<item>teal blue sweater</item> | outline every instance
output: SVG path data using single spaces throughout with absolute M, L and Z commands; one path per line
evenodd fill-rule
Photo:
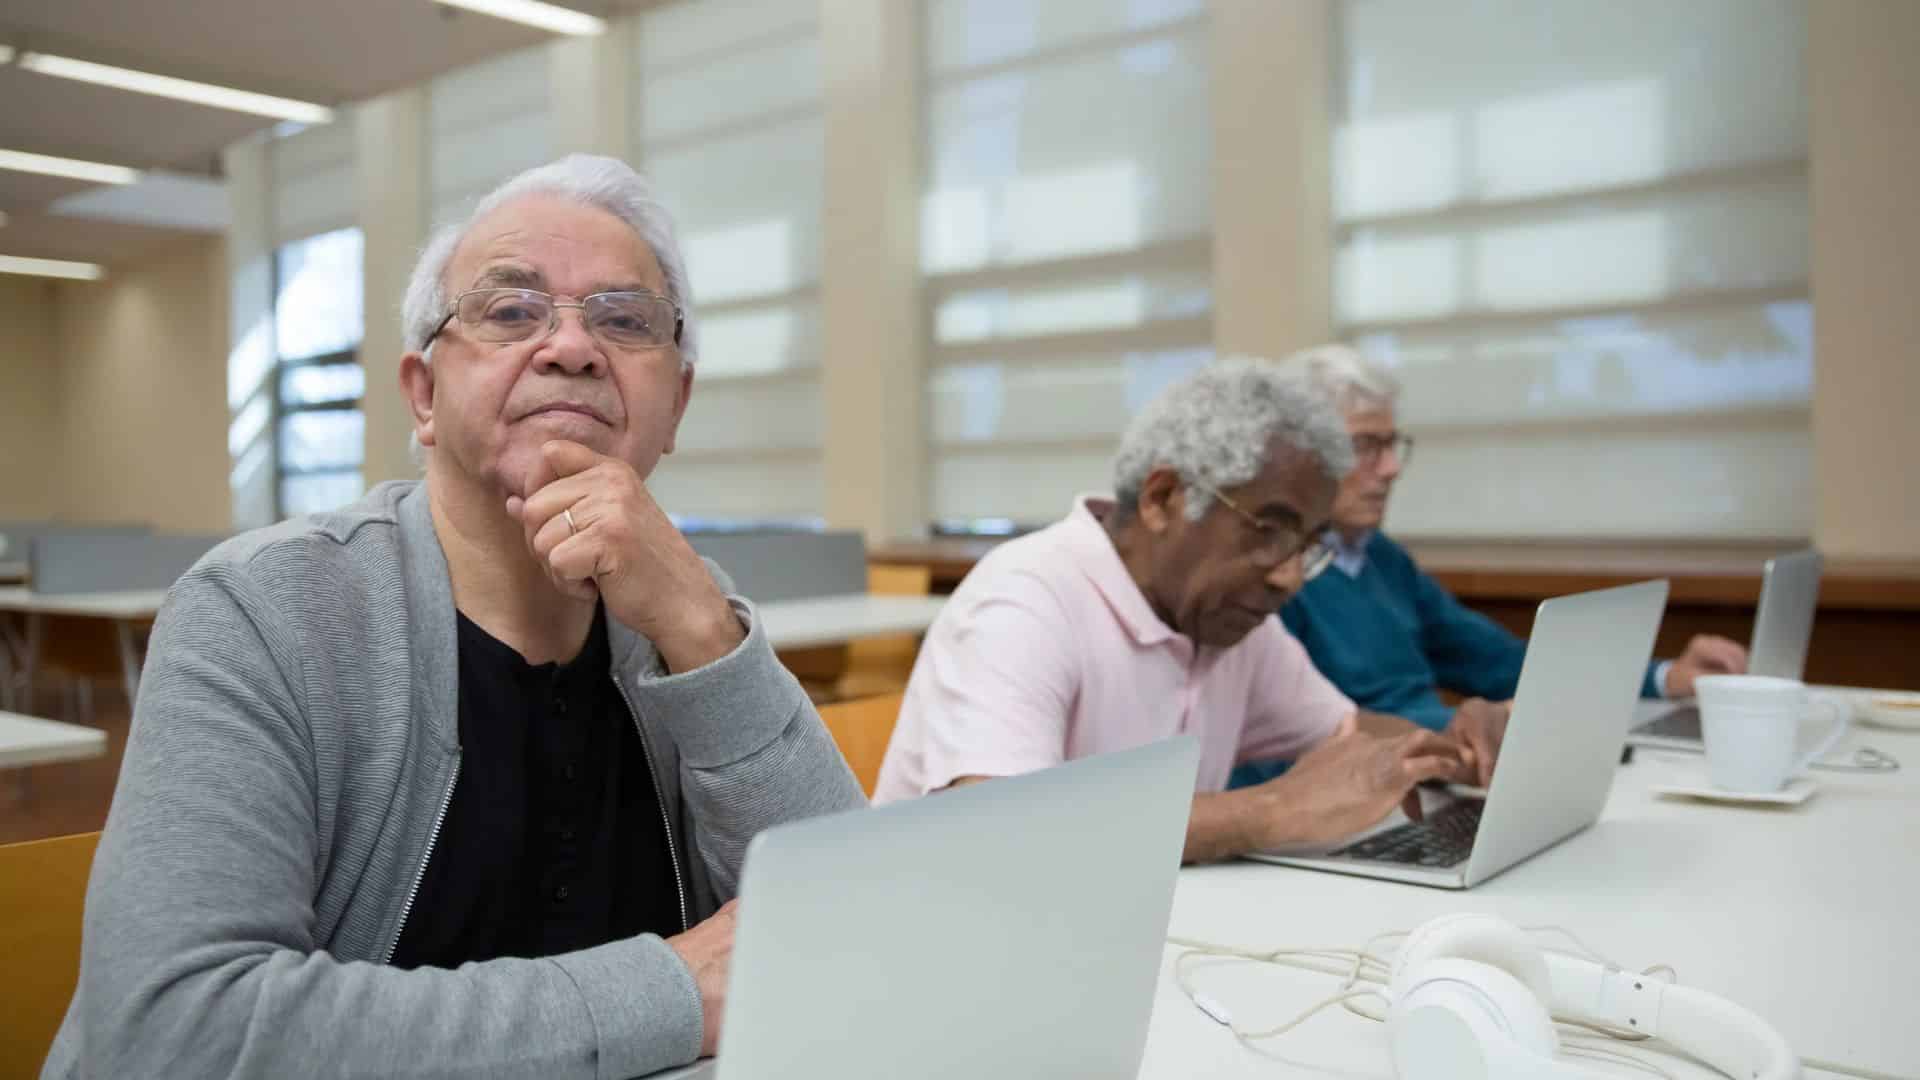
M 1514 696 L 1526 643 L 1486 616 L 1468 609 L 1418 567 L 1405 549 L 1376 531 L 1366 545 L 1366 563 L 1356 578 L 1335 567 L 1313 579 L 1280 611 L 1281 620 L 1306 649 L 1317 668 L 1363 709 L 1402 716 L 1430 729 L 1444 729 L 1453 710 L 1441 700 L 1439 689 L 1501 702 Z M 1253 762 L 1236 768 L 1229 785 L 1239 787 L 1264 781 L 1284 770 L 1283 762 Z M 1643 696 L 1658 697 L 1651 664 L 1642 691 Z

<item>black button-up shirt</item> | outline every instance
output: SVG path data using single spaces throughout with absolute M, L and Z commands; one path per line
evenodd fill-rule
M 455 787 L 392 960 L 395 967 L 454 967 L 469 961 L 558 954 L 650 932 L 668 936 L 683 931 L 680 893 L 650 764 L 627 705 L 613 682 L 604 614 L 598 613 L 580 656 L 565 664 L 533 665 L 461 614 L 458 619 L 460 764 Z

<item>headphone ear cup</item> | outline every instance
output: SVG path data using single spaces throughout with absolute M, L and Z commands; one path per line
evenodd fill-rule
M 1528 1080 L 1552 1069 L 1559 1040 L 1543 1002 L 1515 976 L 1493 965 L 1457 958 L 1440 958 L 1396 975 L 1388 1021 L 1390 1043 L 1396 1076 L 1402 1080 Z
M 1545 957 L 1524 931 L 1504 920 L 1480 913 L 1458 913 L 1435 918 L 1415 929 L 1395 954 L 1392 980 L 1397 986 L 1403 974 L 1442 958 L 1462 958 L 1497 967 L 1522 982 L 1542 1003 L 1552 1001 L 1552 986 Z

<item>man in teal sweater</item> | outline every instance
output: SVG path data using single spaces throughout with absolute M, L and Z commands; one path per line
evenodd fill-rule
M 1332 512 L 1333 568 L 1308 582 L 1281 610 L 1280 617 L 1325 676 L 1364 709 L 1398 715 L 1435 730 L 1445 729 L 1456 712 L 1439 696 L 1442 689 L 1468 697 L 1467 709 L 1494 708 L 1504 728 L 1505 703 L 1514 696 L 1526 643 L 1486 616 L 1468 609 L 1420 569 L 1406 550 L 1379 531 L 1393 485 L 1411 458 L 1414 440 L 1396 429 L 1397 379 L 1348 347 L 1336 345 L 1309 350 L 1280 361 L 1285 368 L 1318 385 L 1341 409 L 1353 440 L 1356 464 L 1339 489 Z M 1690 696 L 1699 674 L 1745 672 L 1745 648 L 1725 638 L 1703 634 L 1692 639 L 1678 658 L 1650 663 L 1641 693 L 1649 698 Z M 1286 762 L 1248 762 L 1235 770 L 1231 782 L 1235 787 L 1262 782 L 1284 770 Z

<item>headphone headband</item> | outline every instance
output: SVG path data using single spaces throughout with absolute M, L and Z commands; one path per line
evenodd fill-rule
M 1513 977 L 1531 999 L 1516 1006 L 1531 1012 L 1536 1003 L 1555 1019 L 1603 1026 L 1659 1038 L 1736 1080 L 1799 1080 L 1800 1062 L 1782 1036 L 1754 1013 L 1711 993 L 1574 956 L 1543 950 L 1518 928 L 1489 915 L 1457 914 L 1436 918 L 1412 932 L 1396 957 L 1390 995 L 1395 1001 L 1394 1023 L 1415 1023 L 1415 1012 L 1434 996 L 1420 992 L 1438 978 L 1454 984 L 1470 983 L 1476 971 Z M 1480 1038 L 1487 1062 L 1531 1060 L 1524 1074 L 1535 1074 L 1544 1062 L 1526 1053 L 1543 1054 L 1557 1077 L 1581 1077 L 1593 1074 L 1552 1055 L 1552 1046 L 1525 1048 L 1497 1035 Z

